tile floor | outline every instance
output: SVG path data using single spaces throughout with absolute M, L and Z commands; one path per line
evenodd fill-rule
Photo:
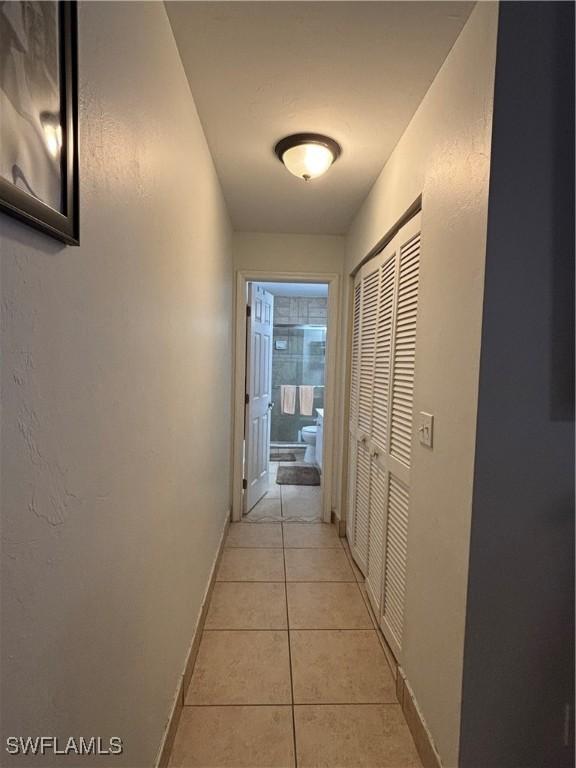
M 322 518 L 322 511 L 321 507 L 322 493 L 320 486 L 309 486 L 277 485 L 276 480 L 276 473 L 281 463 L 271 461 L 269 466 L 270 470 L 270 481 L 267 493 L 244 518 L 244 522 L 281 522 L 285 521 L 320 522 Z M 302 462 L 285 463 L 284 466 L 295 466 Z
M 244 522 L 230 526 L 194 669 L 170 759 L 171 768 L 417 768 L 421 765 L 395 693 L 395 682 L 365 602 L 360 577 L 333 525 L 291 522 L 249 525 Z

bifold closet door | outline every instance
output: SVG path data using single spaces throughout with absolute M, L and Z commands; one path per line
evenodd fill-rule
M 353 556 L 366 577 L 367 593 L 386 637 L 395 653 L 400 656 L 403 637 L 410 487 L 411 448 L 413 437 L 413 405 L 420 242 L 420 214 L 411 220 L 376 257 L 363 266 L 355 281 L 352 350 L 352 372 L 350 417 L 348 535 Z
M 416 360 L 416 334 L 418 299 L 420 252 L 420 215 L 411 220 L 397 235 L 398 271 L 393 331 L 389 433 L 389 449 L 385 457 L 387 468 L 386 531 L 385 536 L 381 624 L 385 636 L 396 655 L 400 659 L 403 643 L 406 574 L 408 547 L 408 522 L 410 498 L 410 472 L 412 461 L 414 410 L 414 383 Z
M 370 500 L 369 552 L 366 576 L 366 586 L 369 599 L 377 616 L 381 616 L 382 606 L 382 591 L 384 568 L 384 553 L 386 533 L 386 521 L 388 478 L 387 456 L 389 449 L 389 436 L 393 334 L 397 285 L 398 262 L 395 239 L 384 250 L 379 260 L 379 294 L 374 366 L 370 452 L 371 456 L 370 475 Z
M 377 264 L 370 264 L 367 269 L 363 269 L 355 284 L 355 295 L 352 362 L 352 378 L 355 389 L 351 406 L 350 433 L 350 474 L 353 491 L 350 497 L 351 520 L 349 540 L 351 550 L 360 569 L 366 574 L 368 559 L 370 502 L 369 496 L 370 486 L 370 450 L 369 441 L 371 429 L 372 409 L 372 384 L 374 369 L 379 289 L 379 270 Z M 357 336 L 358 353 L 355 361 L 354 340 L 355 332 Z M 358 308 L 355 300 L 359 294 Z
M 351 361 L 350 396 L 349 429 L 348 487 L 348 498 L 346 524 L 347 540 L 353 548 L 355 525 L 355 496 L 356 454 L 357 443 L 355 438 L 358 414 L 359 371 L 360 351 L 360 321 L 361 299 L 361 280 L 357 279 L 354 285 L 354 297 L 352 327 Z

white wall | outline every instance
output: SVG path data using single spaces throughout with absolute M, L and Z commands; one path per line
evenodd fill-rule
M 341 273 L 343 268 L 345 237 L 334 235 L 275 234 L 261 233 L 235 232 L 233 236 L 234 266 L 236 270 L 257 270 L 283 272 Z
M 233 238 L 234 268 L 238 271 L 259 271 L 270 273 L 293 272 L 323 274 L 343 274 L 345 256 L 345 237 L 336 235 L 279 234 L 235 232 Z M 342 339 L 345 332 L 346 314 L 340 305 L 340 315 L 338 321 L 336 360 L 336 390 L 334 398 L 335 422 L 334 426 L 333 465 L 334 469 L 332 485 L 332 510 L 340 517 L 340 477 L 338 469 L 341 465 L 342 445 L 345 432 L 342 403 L 345 377 L 345 359 L 342 353 Z M 341 297 L 343 293 L 341 279 L 339 291 Z
M 347 272 L 351 272 L 422 193 L 422 252 L 415 391 L 415 408 L 435 415 L 435 443 L 432 451 L 413 443 L 413 459 L 403 667 L 445 766 L 456 766 L 458 754 L 467 575 L 470 530 L 487 213 L 491 126 L 497 21 L 497 4 L 479 2 L 354 222 L 347 241 Z
M 0 215 L 3 326 L 2 349 L 2 650 L 3 654 L 2 723 L 5 735 L 121 736 L 126 752 L 113 765 L 143 768 L 153 765 L 191 638 L 229 504 L 230 389 L 232 274 L 230 229 L 223 199 L 162 3 L 90 3 L 80 6 L 81 247 L 72 249 Z

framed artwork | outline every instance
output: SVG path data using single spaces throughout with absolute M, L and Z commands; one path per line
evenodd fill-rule
M 79 245 L 78 116 L 77 77 L 77 2 L 59 2 L 55 0 L 9 0 L 0 4 L 0 210 L 68 244 Z

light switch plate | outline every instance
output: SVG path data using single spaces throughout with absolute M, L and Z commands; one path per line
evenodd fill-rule
M 425 412 L 420 412 L 418 418 L 418 432 L 420 444 L 432 448 L 433 442 L 433 427 L 434 419 L 433 415 Z

